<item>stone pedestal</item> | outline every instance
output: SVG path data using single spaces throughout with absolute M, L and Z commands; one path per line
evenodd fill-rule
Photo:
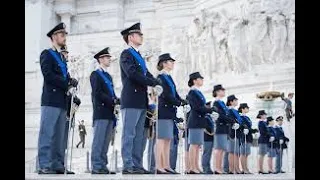
M 284 110 L 285 106 L 285 102 L 280 99 L 282 98 L 278 98 L 272 101 L 264 101 L 259 99 L 254 102 L 254 104 L 257 110 L 265 110 L 268 115 L 266 116 L 272 116 L 274 119 L 279 116 L 285 116 L 285 112 Z

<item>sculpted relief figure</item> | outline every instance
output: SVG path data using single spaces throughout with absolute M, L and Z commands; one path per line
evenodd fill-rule
M 272 50 L 269 58 L 271 59 L 269 61 L 274 63 L 277 62 L 283 62 L 283 58 L 284 58 L 283 54 L 284 50 L 284 47 L 286 43 L 287 35 L 287 31 L 285 23 L 285 18 L 282 14 L 276 13 L 272 18 L 272 34 L 271 38 L 272 42 Z
M 294 60 L 295 56 L 295 13 L 292 13 L 289 19 L 288 26 L 287 24 L 288 32 L 288 44 L 289 50 L 288 54 L 292 56 L 288 57 L 291 59 L 289 60 Z
M 199 36 L 202 34 L 203 30 L 204 27 L 203 27 L 199 18 L 195 18 L 193 21 L 193 24 L 192 22 L 191 27 L 188 32 L 188 37 L 189 41 L 188 44 L 190 52 L 191 67 L 192 71 L 199 71 L 200 67 L 199 66 L 199 60 L 198 56 L 200 47 L 200 43 Z
M 229 37 L 228 38 L 229 46 L 228 46 L 231 58 L 230 57 L 231 70 L 235 72 L 236 73 L 242 73 L 246 71 L 250 68 L 250 64 L 248 54 L 248 43 L 247 39 L 248 33 L 247 35 L 246 29 L 248 22 L 247 20 L 243 20 L 242 18 L 234 17 L 230 19 L 231 24 L 230 27 Z
M 252 16 L 251 20 L 249 20 L 248 28 L 250 36 L 249 41 L 249 54 L 250 54 L 253 61 L 252 64 L 263 64 L 267 62 L 267 57 L 269 56 L 270 50 L 267 49 L 272 47 L 271 46 L 271 41 L 269 37 L 269 33 L 268 18 L 265 13 L 264 11 L 252 14 Z
M 210 16 L 213 14 L 209 14 L 206 10 L 202 10 L 201 12 L 202 22 L 202 27 L 203 27 L 201 35 L 199 37 L 199 46 L 200 44 L 199 54 L 200 68 L 204 75 L 211 79 L 212 75 L 212 61 L 214 57 L 211 55 L 213 55 L 215 46 L 214 45 L 212 33 L 212 25 L 211 27 L 212 21 Z

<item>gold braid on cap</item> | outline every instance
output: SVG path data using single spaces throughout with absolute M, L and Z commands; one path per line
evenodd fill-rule
M 141 33 L 141 30 L 129 30 L 129 33 Z

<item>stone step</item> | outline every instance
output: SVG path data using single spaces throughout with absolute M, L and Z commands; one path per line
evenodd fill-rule
M 135 180 L 150 180 L 148 179 L 157 180 L 165 180 L 169 179 L 182 180 L 200 180 L 198 179 L 207 180 L 211 179 L 220 180 L 242 180 L 240 179 L 249 180 L 295 180 L 295 173 L 290 173 L 266 175 L 260 175 L 256 174 L 250 175 L 124 175 L 120 174 L 112 175 L 92 175 L 88 173 L 79 174 L 73 175 L 40 175 L 33 173 L 30 174 L 26 174 L 25 177 L 26 180 L 103 180 L 107 179 L 110 180 L 128 180 L 126 179 Z

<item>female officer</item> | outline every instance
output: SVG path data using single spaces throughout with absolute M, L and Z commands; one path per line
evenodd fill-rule
M 229 130 L 228 152 L 229 154 L 229 174 L 240 174 L 239 161 L 239 157 L 240 139 L 239 141 L 240 133 L 240 125 L 242 125 L 242 119 L 239 114 L 237 110 L 235 110 L 235 108 L 238 104 L 238 99 L 234 96 L 236 95 L 231 95 L 227 97 L 227 102 L 226 104 L 229 108 L 229 115 L 233 120 Z
M 175 84 L 169 73 L 173 70 L 174 66 L 174 59 L 170 57 L 170 53 L 166 53 L 159 56 L 159 59 L 158 63 L 157 68 L 160 72 L 157 78 L 161 80 L 161 84 L 163 88 L 163 93 L 159 96 L 158 121 L 157 137 L 156 146 L 156 160 L 157 174 L 177 174 L 170 166 L 170 142 L 173 138 L 173 133 L 174 119 L 176 119 L 177 106 L 185 105 L 186 101 L 180 98 L 176 90 Z
M 257 172 L 260 174 L 269 174 L 265 172 L 263 170 L 263 165 L 264 157 L 267 153 L 268 150 L 267 147 L 269 139 L 269 134 L 267 125 L 266 121 L 266 117 L 267 113 L 263 110 L 260 110 L 258 113 L 257 117 L 259 121 L 258 126 L 260 134 L 258 141 L 259 147 L 259 155 L 260 155 L 258 163 L 259 166 L 258 167 L 259 171 Z
M 209 108 L 205 106 L 206 100 L 204 96 L 199 89 L 203 84 L 203 78 L 198 71 L 189 75 L 188 87 L 192 87 L 191 88 L 188 94 L 188 100 L 191 107 L 190 114 L 188 120 L 188 141 L 190 145 L 189 151 L 190 169 L 189 174 L 201 174 L 198 161 L 199 153 L 200 148 L 204 141 L 204 135 L 203 137 L 204 129 L 206 126 L 206 120 L 205 115 L 208 113 L 212 113 L 215 107 Z
M 233 122 L 233 119 L 228 116 L 229 112 L 228 108 L 222 100 L 223 97 L 224 99 L 225 93 L 225 89 L 221 86 L 223 85 L 219 84 L 214 86 L 213 92 L 213 96 L 215 99 L 213 106 L 217 108 L 217 113 L 219 114 L 219 118 L 215 121 L 216 126 L 216 130 L 214 138 L 215 158 L 215 169 L 214 174 L 223 174 L 222 165 L 222 160 L 226 151 L 227 151 L 227 144 L 228 128 L 229 124 Z
M 245 115 L 249 112 L 249 105 L 248 107 L 247 103 L 241 103 L 238 110 L 241 115 L 243 127 L 242 132 L 240 138 L 240 144 L 241 142 L 240 149 L 240 156 L 241 166 L 244 173 L 245 174 L 253 174 L 249 171 L 247 163 L 248 161 L 248 157 L 251 153 L 251 148 L 253 140 L 253 135 L 251 134 L 258 132 L 258 130 L 256 129 L 252 129 L 252 122 L 248 116 Z

